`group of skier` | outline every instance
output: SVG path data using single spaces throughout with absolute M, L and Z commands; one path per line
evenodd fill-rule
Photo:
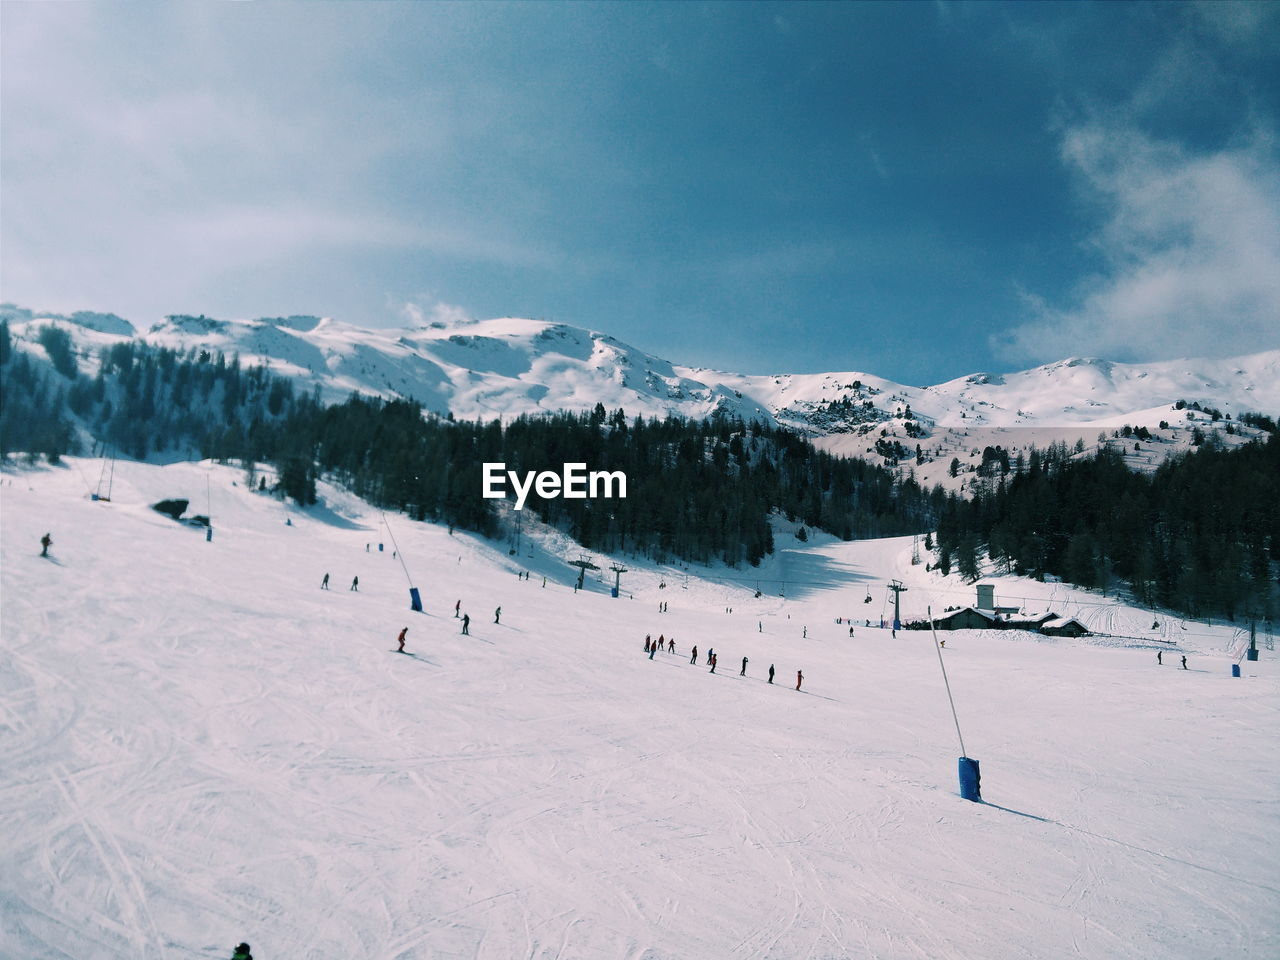
M 658 652 L 675 653 L 674 637 L 668 638 L 661 634 L 657 640 L 653 640 L 650 634 L 645 637 L 644 650 L 650 660 L 654 659 L 654 655 Z M 709 672 L 715 674 L 718 663 L 718 658 L 713 648 L 708 648 L 706 655 L 705 665 L 709 666 Z M 745 677 L 749 661 L 749 657 L 743 656 L 739 677 Z M 690 664 L 696 664 L 698 660 L 698 647 L 694 645 L 691 651 Z M 773 685 L 775 674 L 775 666 L 771 663 L 768 670 L 768 683 Z M 795 689 L 800 690 L 804 678 L 802 671 L 798 670 Z
M 455 604 L 454 618 L 461 620 L 461 635 L 470 636 L 469 630 L 471 619 L 469 613 L 462 612 L 461 607 L 462 600 L 458 599 Z M 404 652 L 404 646 L 408 627 L 404 627 L 400 632 L 397 639 L 399 644 L 397 652 Z M 501 605 L 494 610 L 494 623 L 499 625 L 502 611 Z
M 1157 661 L 1158 665 L 1163 665 L 1163 650 L 1157 650 Z M 1187 670 L 1187 659 L 1185 655 L 1181 655 L 1181 667 L 1183 670 Z
M 327 571 L 323 576 L 320 588 L 323 590 L 329 590 L 330 575 Z M 359 586 L 359 579 L 358 575 L 353 577 L 349 590 L 358 592 Z

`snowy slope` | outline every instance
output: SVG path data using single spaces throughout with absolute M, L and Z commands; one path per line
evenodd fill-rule
M 1145 468 L 1190 445 L 1192 426 L 1199 426 L 1234 444 L 1258 435 L 1248 427 L 1235 437 L 1222 432 L 1226 422 L 1193 424 L 1174 406 L 1178 399 L 1216 408 L 1233 417 L 1246 410 L 1280 415 L 1280 350 L 1227 359 L 1201 359 L 1132 364 L 1077 358 L 1001 376 L 978 374 L 930 387 L 910 387 L 860 372 L 765 376 L 735 374 L 673 364 L 597 332 L 544 321 L 514 318 L 430 324 L 411 328 L 371 330 L 313 316 L 237 321 L 173 315 L 141 335 L 146 342 L 175 348 L 219 350 L 322 388 L 325 399 L 338 402 L 353 392 L 413 398 L 428 410 L 467 419 L 487 419 L 566 409 L 623 408 L 630 415 L 707 417 L 717 412 L 793 426 L 832 452 L 878 458 L 873 444 L 883 436 L 910 451 L 898 466 L 928 482 L 965 483 L 948 475 L 952 457 L 972 468 L 987 445 L 1017 450 L 1083 440 L 1089 449 L 1127 423 L 1157 431 L 1157 442 L 1138 452 L 1127 446 L 1134 467 Z M 39 327 L 53 321 L 71 331 L 82 350 L 86 372 L 92 372 L 96 348 L 127 336 L 109 324 L 42 319 L 10 308 L 11 325 L 20 347 L 35 350 Z
M 243 938 L 260 958 L 925 958 L 1270 958 L 1280 953 L 1280 811 L 1276 788 L 1280 683 L 1272 651 L 1232 680 L 1235 629 L 1172 621 L 1148 634 L 1149 614 L 1057 585 L 1001 580 L 996 593 L 1095 612 L 1095 625 L 1149 640 L 1049 641 L 1015 633 L 953 632 L 944 653 L 968 752 L 982 761 L 984 806 L 956 797 L 956 735 L 929 635 L 836 625 L 835 617 L 879 618 L 889 576 L 905 579 L 904 615 L 951 603 L 973 589 L 910 565 L 910 540 L 795 543 L 757 572 L 660 570 L 630 560 L 617 601 L 596 581 L 574 594 L 566 542 L 537 530 L 519 557 L 437 527 L 390 519 L 427 613 L 408 612 L 405 576 L 377 512 L 331 487 L 309 512 L 245 491 L 238 472 L 205 464 L 118 465 L 111 504 L 86 499 L 96 462 L 70 460 L 68 468 L 0 473 L 3 641 L 0 645 L 0 957 L 46 958 L 222 958 Z M 215 520 L 213 542 L 146 507 L 163 496 L 184 496 Z M 644 658 L 644 634 L 675 636 L 678 654 Z M 687 662 L 692 644 L 721 653 L 717 676 Z M 1188 653 L 1191 670 L 1154 664 L 1156 645 Z M 458 598 L 473 617 L 472 638 L 461 637 L 451 611 Z M 413 658 L 390 652 L 405 624 Z M 39 558 L 37 538 L 53 534 L 53 559 Z

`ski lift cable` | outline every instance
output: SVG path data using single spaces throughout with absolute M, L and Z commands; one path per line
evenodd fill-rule
M 92 496 L 93 492 L 92 488 L 79 465 L 74 458 L 67 458 L 72 462 L 85 485 L 86 493 Z
M 105 453 L 105 445 L 104 445 L 99 477 L 95 495 L 101 498 L 101 488 L 106 475 L 108 462 Z
M 380 511 L 383 525 L 386 527 L 388 535 L 392 542 L 396 557 L 400 562 L 408 583 L 411 588 L 413 587 L 413 582 L 406 565 L 403 552 L 399 549 L 398 544 L 386 516 L 385 511 Z
M 957 732 L 962 757 L 967 757 L 962 735 L 952 695 L 949 684 L 932 614 L 931 605 L 927 610 L 931 631 L 939 661 L 950 706 Z

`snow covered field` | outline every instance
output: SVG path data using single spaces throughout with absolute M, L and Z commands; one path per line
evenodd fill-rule
M 245 489 L 240 471 L 201 464 L 117 465 L 111 504 L 86 498 L 100 464 L 73 460 L 66 469 L 5 469 L 0 494 L 3 567 L 0 660 L 0 958 L 223 958 L 243 938 L 260 958 L 976 958 L 1273 958 L 1280 954 L 1280 678 L 1272 651 L 1231 679 L 1237 631 L 1161 618 L 1058 585 L 997 578 L 997 596 L 1027 597 L 1131 640 L 1048 640 L 1017 633 L 951 632 L 944 653 L 968 752 L 982 762 L 984 805 L 957 797 L 955 732 L 930 635 L 837 625 L 835 617 L 880 618 L 889 576 L 905 580 L 904 617 L 967 601 L 973 589 L 909 565 L 910 539 L 843 544 L 819 537 L 785 550 L 758 571 L 718 571 L 710 578 L 631 563 L 618 600 L 593 579 L 576 595 L 562 540 L 535 533 L 531 556 L 393 516 L 393 530 L 428 612 L 410 613 L 405 576 L 376 510 L 325 486 L 326 507 L 303 511 Z M 148 509 L 162 497 L 185 496 L 203 514 L 209 489 L 214 540 Z M 674 636 L 678 653 L 645 658 L 643 639 Z M 474 620 L 465 638 L 452 614 L 456 599 Z M 46 530 L 55 539 L 49 560 L 37 556 Z M 721 656 L 714 677 L 703 662 L 709 646 Z M 391 652 L 407 624 L 409 657 Z

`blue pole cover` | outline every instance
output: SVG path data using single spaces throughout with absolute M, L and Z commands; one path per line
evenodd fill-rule
M 1241 669 L 1239 664 L 1232 664 L 1231 673 L 1232 677 L 1241 677 Z
M 963 799 L 981 803 L 980 786 L 980 770 L 978 761 L 967 757 L 960 757 L 959 762 L 959 773 L 960 793 Z
M 422 604 L 419 591 L 417 587 L 411 587 L 409 592 L 411 596 L 411 608 L 413 611 L 422 612 L 423 610 Z

